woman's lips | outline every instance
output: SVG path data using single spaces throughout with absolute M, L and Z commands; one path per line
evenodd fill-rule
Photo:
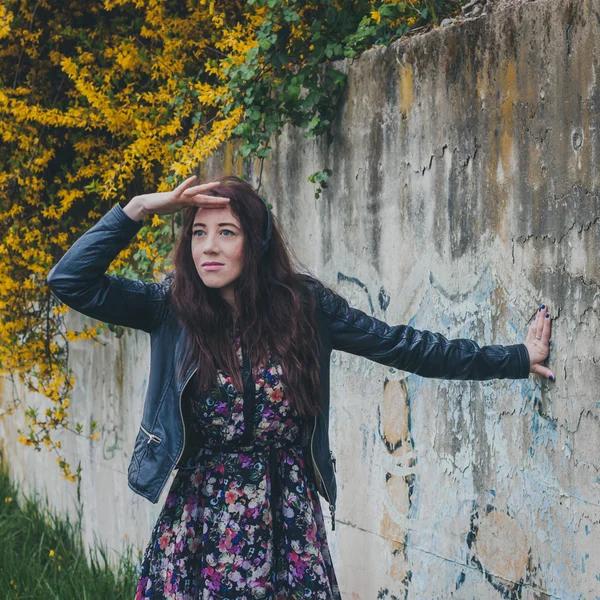
M 211 262 L 209 263 L 203 263 L 202 265 L 203 269 L 207 270 L 208 271 L 213 271 L 218 270 L 224 266 L 222 263 L 217 263 Z

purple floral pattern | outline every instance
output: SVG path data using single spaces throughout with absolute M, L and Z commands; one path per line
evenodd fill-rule
M 253 447 L 235 448 L 245 430 L 243 415 L 243 395 L 236 390 L 230 379 L 219 374 L 218 386 L 208 397 L 191 401 L 189 430 L 205 439 L 205 445 L 178 470 L 145 552 L 135 599 L 201 600 L 226 599 L 249 600 L 253 599 L 284 600 L 307 598 L 318 600 L 340 600 L 340 595 L 331 561 L 321 509 L 311 474 L 306 462 L 307 454 L 297 441 L 299 433 L 299 419 L 286 397 L 281 380 L 281 366 L 270 363 L 256 375 L 256 405 Z

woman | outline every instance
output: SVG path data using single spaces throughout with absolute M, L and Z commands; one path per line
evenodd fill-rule
M 317 490 L 328 501 L 334 527 L 336 484 L 328 438 L 329 362 L 332 349 L 347 351 L 393 367 L 427 377 L 455 379 L 525 378 L 532 372 L 553 380 L 553 373 L 541 364 L 547 358 L 551 325 L 546 306 L 539 309 L 523 345 L 479 347 L 470 340 L 447 340 L 441 335 L 402 326 L 392 327 L 353 308 L 316 280 L 296 272 L 267 206 L 245 181 L 232 177 L 195 187 L 193 176 L 171 192 L 149 194 L 133 198 L 125 207 L 117 205 L 73 245 L 47 278 L 52 289 L 69 306 L 96 319 L 145 330 L 151 334 L 150 382 L 128 475 L 130 488 L 156 503 L 173 469 L 178 470 L 144 556 L 136 598 L 189 599 L 311 598 L 328 600 L 340 598 L 328 548 Z M 174 275 L 162 283 L 145 283 L 104 275 L 110 263 L 137 233 L 145 216 L 169 214 L 184 208 L 182 229 L 174 255 Z

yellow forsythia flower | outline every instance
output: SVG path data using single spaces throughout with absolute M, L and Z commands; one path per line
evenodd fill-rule
M 8 37 L 10 34 L 10 26 L 13 19 L 13 15 L 4 5 L 0 4 L 0 39 Z

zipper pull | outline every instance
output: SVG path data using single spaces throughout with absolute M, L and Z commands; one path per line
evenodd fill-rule
M 153 441 L 157 444 L 160 444 L 162 440 L 161 439 L 161 438 L 155 435 L 150 432 L 142 425 L 139 427 L 148 438 L 147 445 L 149 445 L 151 441 Z
M 337 472 L 336 463 L 337 462 L 335 457 L 332 451 L 330 449 L 330 458 L 333 466 L 334 472 L 338 473 Z
M 332 527 L 332 531 L 335 531 L 335 515 L 336 509 L 335 505 L 331 504 L 329 504 L 329 511 L 330 511 Z

